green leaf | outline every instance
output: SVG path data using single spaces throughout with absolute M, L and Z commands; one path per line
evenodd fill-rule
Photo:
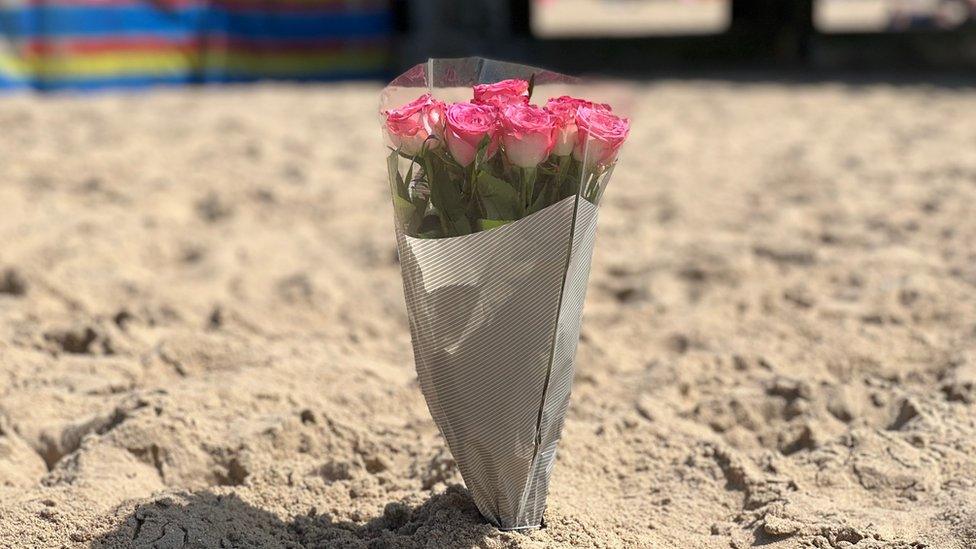
M 413 171 L 414 167 L 415 159 L 410 161 L 411 162 L 407 172 L 403 179 L 409 190 L 409 186 L 413 178 Z
M 457 182 L 451 178 L 446 170 L 440 168 L 437 162 L 430 161 L 428 156 L 426 170 L 431 191 L 430 199 L 431 203 L 440 212 L 441 224 L 445 236 L 459 236 L 471 233 L 471 225 L 465 213 L 466 209 Z
M 528 211 L 529 214 L 537 212 L 549 205 L 550 194 L 549 189 L 551 183 L 546 182 L 541 188 L 537 194 L 537 196 L 531 205 Z
M 446 149 L 448 147 L 439 147 L 429 151 L 433 156 L 439 160 L 444 164 L 452 169 L 462 169 L 453 158 Z
M 574 159 L 570 159 L 565 175 L 562 178 L 562 185 L 559 191 L 558 199 L 560 199 L 577 194 L 580 186 L 582 176 L 581 172 L 582 168 L 582 163 Z
M 390 179 L 391 191 L 395 196 L 399 196 L 405 199 L 409 199 L 407 184 L 399 173 L 398 168 L 398 153 L 395 153 L 388 156 L 388 174 Z
M 405 233 L 412 234 L 420 224 L 420 217 L 414 204 L 407 200 L 399 196 L 394 196 L 395 215 Z
M 514 219 L 518 217 L 519 209 L 519 194 L 509 183 L 486 172 L 478 175 L 477 184 L 477 193 L 481 200 L 486 218 L 493 219 Z
M 487 155 L 487 150 L 491 140 L 490 136 L 485 134 L 478 145 L 473 168 L 476 172 L 481 167 L 484 162 Z
M 414 212 L 415 208 L 413 204 L 408 200 L 398 196 L 394 196 L 394 205 L 398 213 L 402 211 L 411 214 Z
M 531 102 L 531 100 L 534 91 L 535 83 L 535 73 L 533 73 L 530 77 L 528 84 L 528 97 Z
M 439 229 L 432 229 L 434 230 L 426 231 L 422 232 L 417 235 L 418 238 L 432 239 L 441 238 L 443 235 Z
M 514 220 L 485 219 L 479 219 L 478 223 L 480 230 L 488 230 L 503 226 L 514 221 Z

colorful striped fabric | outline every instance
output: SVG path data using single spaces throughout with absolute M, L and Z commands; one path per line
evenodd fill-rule
M 0 88 L 91 89 L 115 86 L 141 86 L 159 83 L 234 82 L 271 78 L 306 80 L 325 80 L 382 76 L 387 66 L 389 41 L 393 26 L 389 3 L 377 0 L 142 0 L 32 0 L 20 1 L 0 0 Z

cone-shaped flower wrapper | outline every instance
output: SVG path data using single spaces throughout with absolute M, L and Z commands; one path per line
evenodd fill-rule
M 408 71 L 384 90 L 380 108 L 390 153 L 388 161 L 396 221 L 396 234 L 418 377 L 431 414 L 444 435 L 465 482 L 483 516 L 503 530 L 540 527 L 556 450 L 570 394 L 576 349 L 601 196 L 629 122 L 610 114 L 609 107 L 567 97 L 575 88 L 571 78 L 529 67 L 480 59 L 430 60 Z M 529 106 L 530 96 L 540 104 L 554 98 L 545 108 Z

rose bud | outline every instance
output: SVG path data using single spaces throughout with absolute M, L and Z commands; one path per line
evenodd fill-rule
M 424 128 L 428 135 L 437 138 L 429 140 L 428 148 L 433 149 L 438 147 L 443 139 L 445 124 L 446 126 L 446 106 L 444 102 L 432 98 L 424 111 L 423 122 Z
M 575 121 L 577 112 L 580 107 L 587 107 L 602 110 L 611 111 L 610 106 L 605 104 L 595 104 L 589 101 L 568 96 L 563 96 L 556 98 L 550 98 L 544 108 L 554 116 L 556 128 L 555 143 L 552 153 L 558 156 L 566 156 L 572 153 L 577 143 L 577 126 Z
M 514 165 L 524 168 L 533 168 L 546 159 L 554 146 L 555 121 L 553 116 L 542 108 L 525 104 L 514 104 L 506 107 L 501 116 L 501 139 L 507 157 Z
M 555 126 L 553 154 L 557 156 L 564 157 L 571 154 L 576 144 L 578 131 L 575 121 L 576 109 L 552 109 L 548 103 L 545 108 L 553 117 Z
M 627 137 L 630 129 L 630 123 L 628 119 L 619 117 L 602 108 L 580 107 L 577 112 L 576 119 L 579 135 L 573 155 L 576 160 L 583 161 L 585 154 L 587 170 L 596 166 L 607 166 L 615 160 L 619 149 Z
M 428 94 L 424 94 L 415 100 L 400 107 L 386 111 L 386 128 L 391 143 L 406 155 L 415 155 L 421 151 L 424 144 L 432 136 L 438 139 L 430 139 L 427 146 L 432 149 L 437 147 L 444 128 L 444 106 L 442 102 L 435 100 Z
M 529 104 L 528 81 L 517 79 L 508 79 L 492 84 L 483 84 L 473 86 L 473 103 L 477 104 L 490 105 L 497 107 L 501 109 L 511 104 Z
M 490 139 L 486 158 L 493 156 L 498 147 L 498 120 L 497 111 L 494 107 L 469 103 L 455 103 L 447 107 L 445 119 L 446 125 L 444 133 L 448 148 L 451 154 L 460 165 L 467 166 L 471 164 L 477 153 L 477 148 L 487 134 Z

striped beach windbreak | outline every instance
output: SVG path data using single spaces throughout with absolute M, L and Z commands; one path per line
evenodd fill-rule
M 420 238 L 407 234 L 397 222 L 396 236 L 418 379 L 430 412 L 446 440 L 465 483 L 482 515 L 495 526 L 509 530 L 535 528 L 541 526 L 558 442 L 570 396 L 578 338 L 597 223 L 598 206 L 578 193 L 504 226 L 460 236 L 444 238 Z M 383 102 L 418 94 L 417 83 L 425 83 L 430 92 L 451 95 L 451 88 L 523 75 L 531 68 L 480 60 L 434 60 L 397 79 L 385 92 Z
M 304 80 L 374 77 L 382 75 L 387 67 L 393 26 L 389 2 L 377 0 L 5 0 L 0 1 L 0 89 L 24 88 L 45 89 L 89 89 L 109 87 L 133 87 L 161 83 L 235 82 L 269 78 Z

